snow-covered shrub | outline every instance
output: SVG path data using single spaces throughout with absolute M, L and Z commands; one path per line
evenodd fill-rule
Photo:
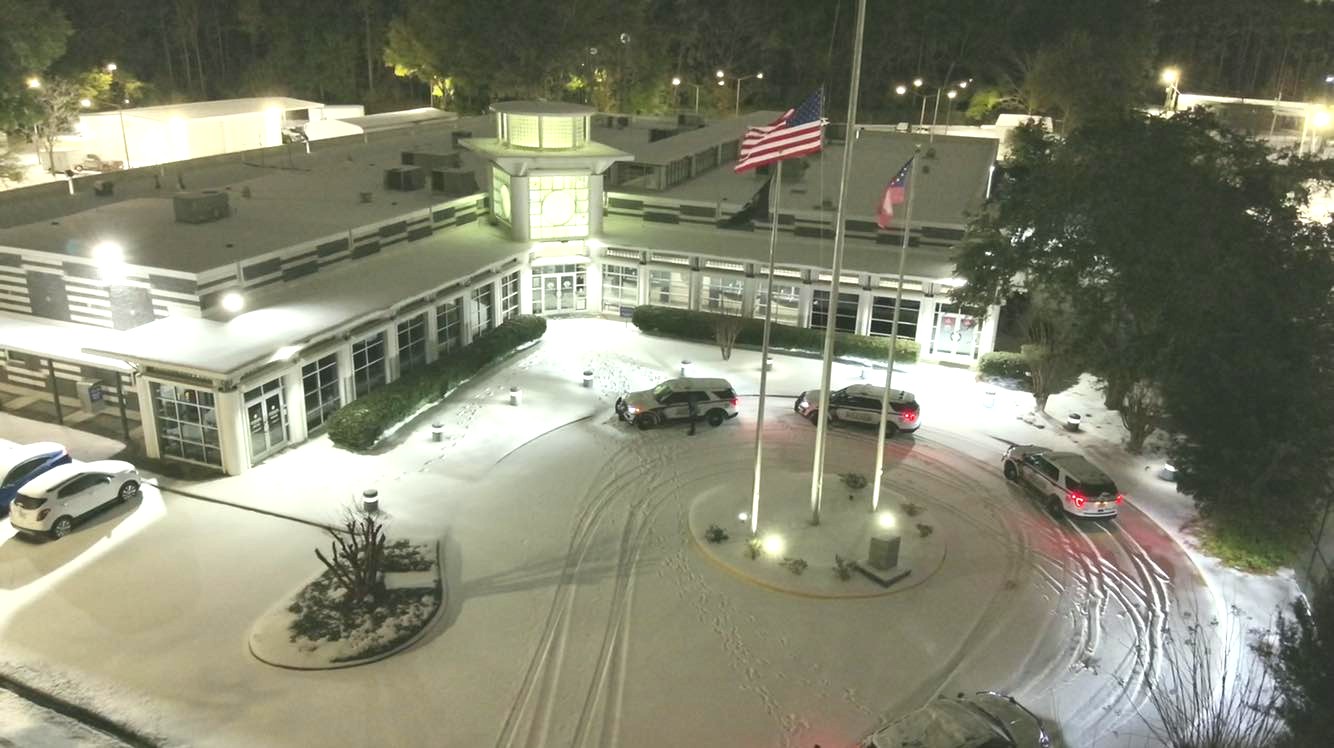
M 453 385 L 474 375 L 477 371 L 503 357 L 522 345 L 541 337 L 546 331 L 546 320 L 541 317 L 526 315 L 510 319 L 496 328 L 480 335 L 469 345 L 447 354 L 432 364 L 410 371 L 398 379 L 344 406 L 330 418 L 328 432 L 333 443 L 347 449 L 366 449 L 372 446 L 389 427 L 403 420 L 424 406 L 442 398 Z
M 836 554 L 833 570 L 840 580 L 847 581 L 851 579 L 853 570 L 855 569 L 855 562 Z
M 900 506 L 905 514 L 910 517 L 914 517 L 921 513 L 923 509 L 921 506 L 911 502 L 905 502 Z
M 729 539 L 729 536 L 725 529 L 715 524 L 711 524 L 705 531 L 704 536 L 707 541 L 714 544 L 721 543 Z
M 631 320 L 641 331 L 660 335 L 704 342 L 715 342 L 714 313 L 645 305 L 637 306 Z M 771 324 L 770 346 L 777 350 L 793 350 L 817 354 L 823 350 L 824 330 Z M 888 353 L 888 338 L 836 333 L 833 352 L 837 356 L 884 360 Z M 745 346 L 758 347 L 762 344 L 763 319 L 745 319 L 735 342 Z M 921 347 L 912 339 L 899 337 L 896 343 L 896 362 L 910 362 L 917 360 Z
M 784 558 L 779 564 L 795 575 L 801 575 L 809 565 L 804 559 L 796 558 Z
M 868 481 L 865 475 L 858 473 L 842 473 L 839 477 L 849 491 L 857 491 L 866 487 Z
M 1028 363 L 1023 353 L 996 351 L 983 354 L 978 360 L 977 369 L 980 377 L 1012 380 L 1027 385 L 1029 376 Z
M 932 534 L 935 529 L 930 525 L 919 523 L 916 524 L 916 528 L 919 533 L 919 537 L 925 538 Z
M 763 551 L 762 542 L 759 538 L 751 538 L 746 541 L 746 555 L 752 560 L 757 560 Z

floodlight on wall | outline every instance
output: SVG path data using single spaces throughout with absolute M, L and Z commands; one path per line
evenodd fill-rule
M 223 309 L 228 312 L 235 313 L 241 311 L 245 305 L 244 297 L 238 292 L 232 291 L 224 294 L 221 299 L 220 303 Z

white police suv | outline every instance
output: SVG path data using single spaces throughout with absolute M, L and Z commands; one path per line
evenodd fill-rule
M 878 425 L 881 414 L 885 389 L 880 386 L 857 384 L 833 391 L 830 395 L 830 420 Z M 898 432 L 914 432 L 920 425 L 921 410 L 912 393 L 901 390 L 892 390 L 886 420 L 886 434 L 891 437 Z M 818 417 L 821 389 L 812 389 L 799 395 L 794 404 L 794 411 L 815 423 Z
M 1005 477 L 1035 492 L 1048 512 L 1057 517 L 1067 514 L 1081 517 L 1100 518 L 1115 517 L 1125 499 L 1111 478 L 1079 454 L 1055 451 L 1048 448 L 1031 445 L 1013 445 L 1006 451 L 1002 464 Z
M 691 403 L 694 403 L 696 416 L 712 426 L 718 426 L 728 419 L 736 417 L 738 398 L 731 384 L 726 379 L 712 378 L 678 378 L 665 381 L 651 390 L 628 393 L 616 401 L 615 410 L 620 419 L 633 423 L 642 430 L 649 429 L 670 421 L 684 421 L 690 418 Z

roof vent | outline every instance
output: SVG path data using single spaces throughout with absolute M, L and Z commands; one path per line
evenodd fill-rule
M 385 189 L 404 191 L 413 191 L 421 189 L 425 186 L 426 172 L 418 166 L 397 166 L 385 170 Z
M 199 192 L 179 192 L 173 198 L 176 221 L 194 224 L 206 223 L 222 219 L 230 215 L 229 196 L 226 192 L 207 190 Z
M 437 169 L 432 172 L 432 190 L 450 195 L 467 195 L 477 193 L 479 189 L 474 172 L 469 169 Z

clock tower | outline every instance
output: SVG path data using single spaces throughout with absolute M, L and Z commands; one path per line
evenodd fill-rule
M 602 217 L 602 175 L 614 162 L 632 160 L 632 155 L 590 140 L 591 107 L 557 102 L 505 102 L 491 106 L 496 118 L 497 137 L 461 139 L 460 144 L 486 158 L 490 164 L 490 195 L 492 214 L 508 227 L 514 240 L 551 241 L 582 240 L 600 232 Z

